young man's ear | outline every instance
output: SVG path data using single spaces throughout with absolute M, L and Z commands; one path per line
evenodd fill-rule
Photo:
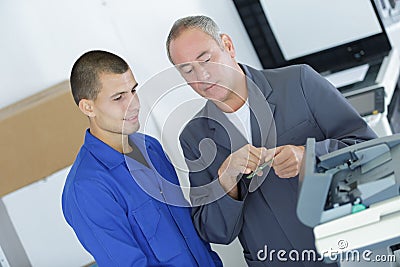
M 233 43 L 229 35 L 225 34 L 221 34 L 221 38 L 224 49 L 229 53 L 232 58 L 234 58 L 236 54 L 235 55 L 235 50 L 233 44 Z
M 81 99 L 79 102 L 79 109 L 87 116 L 91 118 L 95 116 L 93 106 L 93 101 L 91 100 L 85 99 Z

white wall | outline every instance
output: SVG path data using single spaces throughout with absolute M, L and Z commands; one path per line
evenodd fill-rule
M 15 102 L 68 78 L 70 70 L 75 59 L 85 51 L 93 49 L 107 49 L 120 54 L 130 63 L 138 80 L 143 82 L 159 71 L 171 66 L 166 58 L 165 45 L 166 36 L 173 22 L 179 17 L 196 14 L 204 14 L 212 17 L 220 25 L 222 30 L 233 37 L 238 53 L 238 59 L 256 67 L 260 66 L 259 62 L 237 14 L 233 4 L 230 0 L 193 0 L 189 1 L 175 0 L 162 1 L 158 0 L 135 1 L 123 0 L 87 0 L 83 1 L 75 0 L 66 1 L 36 0 L 2 0 L 0 4 L 0 22 L 1 52 L 0 70 L 2 74 L 0 108 Z
M 183 16 L 197 14 L 204 14 L 213 17 L 224 32 L 230 34 L 234 41 L 237 51 L 237 59 L 255 67 L 261 66 L 258 60 L 234 6 L 230 0 L 170 0 L 166 1 L 158 0 L 135 1 L 129 0 L 71 0 L 67 1 L 45 0 L 2 0 L 0 4 L 0 72 L 2 76 L 0 82 L 0 109 L 68 78 L 71 67 L 76 58 L 86 51 L 94 49 L 105 49 L 119 54 L 126 59 L 131 66 L 138 82 L 144 83 L 157 73 L 170 67 L 165 50 L 165 38 L 174 20 Z M 81 247 L 71 231 L 64 221 L 61 213 L 60 196 L 67 168 L 43 180 L 5 196 L 4 202 L 33 266 L 43 267 L 52 266 L 82 266 L 92 259 Z M 235 242 L 231 247 L 216 246 L 227 266 L 244 266 L 239 244 Z M 147 131 L 156 137 L 160 137 L 160 126 L 156 123 L 147 127 Z M 194 97 L 193 91 L 189 90 L 180 92 L 177 102 Z M 162 121 L 163 113 L 155 113 L 155 121 Z M 149 103 L 142 102 L 143 109 L 149 108 Z

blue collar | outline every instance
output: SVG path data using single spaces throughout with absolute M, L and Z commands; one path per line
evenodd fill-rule
M 87 129 L 85 134 L 84 147 L 96 158 L 109 169 L 112 169 L 116 167 L 125 162 L 125 156 L 121 153 L 108 145 L 90 133 L 90 129 Z M 138 147 L 142 152 L 147 160 L 149 159 L 146 154 L 147 154 L 144 148 L 150 148 L 150 144 L 147 142 L 145 142 L 145 135 L 139 133 L 135 133 L 129 136 L 129 137 Z

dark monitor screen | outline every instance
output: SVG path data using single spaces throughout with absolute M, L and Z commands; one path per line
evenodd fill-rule
M 381 59 L 390 52 L 391 46 L 373 0 L 338 0 L 332 1 L 310 0 L 234 0 L 235 5 L 264 68 L 271 68 L 300 63 L 307 63 L 320 72 L 339 70 Z

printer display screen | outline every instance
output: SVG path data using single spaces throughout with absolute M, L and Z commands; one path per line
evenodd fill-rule
M 261 4 L 285 59 L 289 60 L 328 49 L 340 45 L 377 34 L 382 32 L 378 17 L 370 0 L 338 0 L 332 1 L 310 0 L 295 1 L 291 0 L 260 0 Z

